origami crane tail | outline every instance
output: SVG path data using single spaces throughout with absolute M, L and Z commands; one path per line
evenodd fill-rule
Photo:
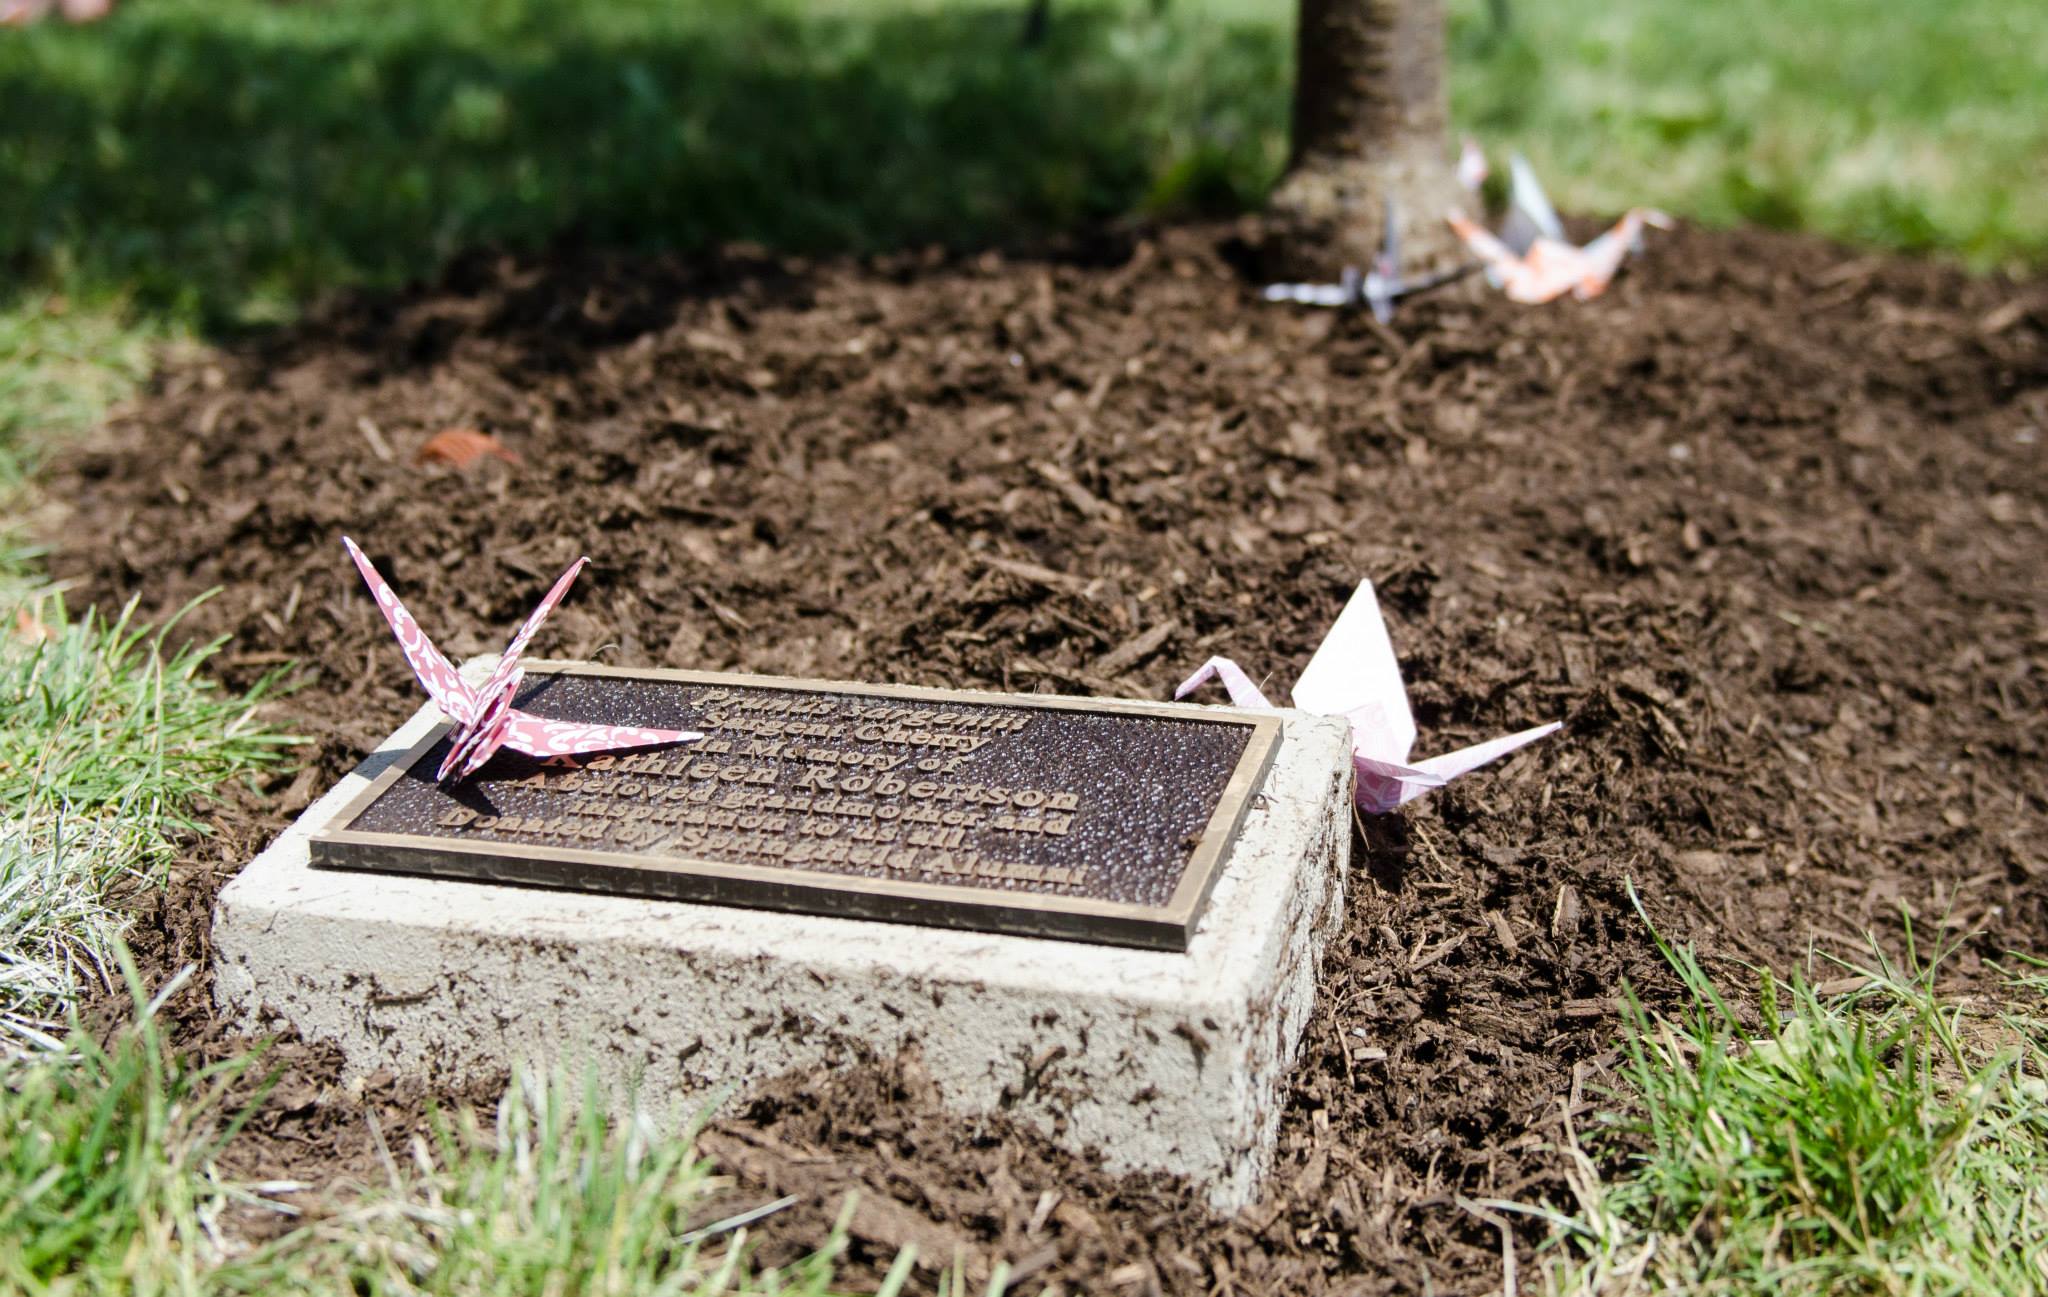
M 1220 679 L 1234 705 L 1245 708 L 1272 710 L 1272 706 L 1260 690 L 1236 663 L 1224 657 L 1212 657 L 1176 689 L 1174 696 L 1177 701 L 1212 679 Z
M 476 717 L 477 696 L 432 643 L 378 571 L 351 538 L 343 537 L 344 546 L 369 588 L 417 679 L 443 713 L 460 724 L 468 724 Z
M 1644 225 L 1668 231 L 1676 228 L 1676 221 L 1668 214 L 1656 208 L 1634 208 L 1624 218 L 1634 218 L 1635 223 L 1631 230 L 1630 247 L 1631 252 L 1641 252 L 1645 248 L 1640 231 Z
M 694 741 L 705 737 L 701 732 L 677 731 L 554 720 L 514 710 L 510 713 L 505 724 L 504 745 L 532 757 L 598 753 L 623 749 Z
M 1399 278 L 1400 271 L 1399 209 L 1395 200 L 1389 195 L 1384 206 L 1383 237 L 1381 251 L 1376 268 L 1384 279 L 1390 282 Z
M 1641 217 L 1635 213 L 1630 213 L 1614 226 L 1587 244 L 1581 251 L 1582 264 L 1574 291 L 1581 300 L 1591 300 L 1604 292 L 1634 244 L 1640 241 Z
M 1639 208 L 1628 211 L 1616 225 L 1596 238 L 1582 250 L 1585 265 L 1575 292 L 1583 300 L 1589 300 L 1603 293 L 1627 255 L 1643 251 L 1642 229 L 1646 224 L 1664 228 L 1671 228 L 1670 218 L 1654 209 Z
M 1561 729 L 1561 723 L 1551 723 L 1416 763 L 1416 769 L 1445 782 L 1485 765 Z
M 1382 760 L 1354 752 L 1353 764 L 1357 776 L 1355 798 L 1361 812 L 1381 815 L 1500 757 L 1560 729 L 1555 722 L 1410 765 Z

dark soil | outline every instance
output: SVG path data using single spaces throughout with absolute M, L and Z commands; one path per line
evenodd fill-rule
M 1423 730 L 1420 755 L 1557 717 L 1565 733 L 1362 830 L 1348 925 L 1329 957 L 1265 1202 L 1228 1220 L 1171 1177 L 1116 1179 L 1007 1125 L 940 1116 L 914 1055 L 789 1080 L 706 1137 L 748 1191 L 808 1194 L 763 1231 L 771 1257 L 818 1244 L 846 1188 L 865 1187 L 848 1283 L 873 1276 L 902 1241 L 943 1263 L 956 1245 L 1068 1292 L 1481 1292 L 1500 1283 L 1499 1236 L 1456 1199 L 1562 1197 L 1550 1144 L 1596 1101 L 1624 978 L 1656 1002 L 1671 990 L 1644 917 L 1733 977 L 1900 941 L 1902 916 L 1961 940 L 1945 975 L 1966 982 L 2004 950 L 2048 948 L 2047 555 L 2048 291 L 1766 234 L 1668 235 L 1601 301 L 1532 310 L 1480 299 L 1421 302 L 1394 327 L 1257 302 L 1240 231 L 1191 229 L 1038 257 L 799 265 L 741 253 L 697 262 L 475 259 L 432 289 L 344 305 L 303 326 L 173 370 L 57 476 L 56 570 L 105 605 L 137 592 L 153 614 L 219 586 L 187 625 L 232 637 L 222 670 L 241 683 L 294 658 L 305 683 L 274 715 L 312 738 L 304 772 L 229 805 L 142 930 L 154 970 L 205 958 L 208 900 L 226 875 L 418 704 L 415 687 L 337 542 L 356 535 L 452 656 L 493 649 L 574 554 L 597 559 L 536 649 L 616 661 L 942 685 L 1159 696 L 1211 652 L 1290 682 L 1361 575 L 1379 582 Z M 241 1150 L 249 1170 L 321 1181 L 371 1174 L 363 1105 L 398 1124 L 419 1105 L 400 1085 L 347 1094 L 326 1052 L 284 1043 L 285 1077 Z M 455 425 L 494 433 L 524 462 L 416 467 L 418 445 Z M 196 993 L 180 1029 L 193 1044 L 226 1047 Z

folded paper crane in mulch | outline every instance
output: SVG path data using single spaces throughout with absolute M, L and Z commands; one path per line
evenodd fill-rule
M 1346 717 L 1351 724 L 1357 805 L 1365 813 L 1383 813 L 1560 729 L 1556 722 L 1425 760 L 1410 762 L 1416 731 L 1401 673 L 1371 582 L 1360 584 L 1291 691 L 1294 704 L 1305 712 Z M 1235 705 L 1269 711 L 1273 707 L 1241 668 L 1227 658 L 1211 658 L 1175 691 L 1182 698 L 1211 679 L 1220 679 Z
M 465 778 L 480 768 L 503 746 L 530 756 L 576 755 L 702 739 L 702 733 L 554 720 L 520 711 L 510 705 L 525 673 L 518 660 L 551 611 L 560 602 L 589 558 L 579 558 L 560 578 L 517 633 L 486 683 L 478 689 L 467 684 L 427 637 L 374 566 L 351 539 L 342 538 L 348 553 L 367 583 L 416 677 L 442 712 L 453 722 L 451 745 L 434 778 Z
M 1263 290 L 1264 300 L 1345 309 L 1367 306 L 1381 324 L 1391 321 L 1396 301 L 1460 280 L 1480 268 L 1478 263 L 1468 263 L 1425 275 L 1409 277 L 1401 270 L 1398 234 L 1398 210 L 1391 198 L 1386 206 L 1382 248 L 1370 269 L 1362 273 L 1355 267 L 1345 266 L 1337 283 L 1272 284 Z
M 1569 292 L 1584 301 L 1603 293 L 1628 253 L 1641 251 L 1643 227 L 1671 228 L 1671 218 L 1651 208 L 1632 208 L 1613 227 L 1582 247 L 1570 242 L 1554 209 L 1527 160 L 1516 154 L 1510 161 L 1509 208 L 1498 237 L 1456 208 L 1445 219 L 1484 266 L 1489 282 L 1503 289 L 1510 300 L 1530 304 L 1547 303 Z M 1477 175 L 1484 178 L 1483 157 Z

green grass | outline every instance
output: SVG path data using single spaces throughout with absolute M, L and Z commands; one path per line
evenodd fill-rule
M 286 1186 L 240 1186 L 220 1176 L 215 1162 L 261 1095 L 259 1055 L 196 1067 L 168 1046 L 157 1009 L 181 988 L 176 982 L 146 1003 L 131 965 L 122 965 L 138 1007 L 133 1021 L 105 1043 L 74 1028 L 58 1050 L 0 1062 L 0 1297 L 46 1293 L 184 1295 L 357 1293 L 444 1297 L 643 1297 L 763 1294 L 822 1297 L 845 1235 L 835 1230 L 816 1252 L 779 1271 L 751 1261 L 743 1213 L 722 1216 L 711 1207 L 723 1183 L 686 1140 L 656 1139 L 642 1121 L 607 1119 L 595 1091 L 522 1076 L 490 1115 L 464 1109 L 436 1124 L 434 1136 L 388 1157 L 386 1182 L 261 1246 L 238 1244 L 229 1212 L 289 1213 L 269 1194 Z
M 206 1276 L 224 1258 L 211 1226 L 233 1196 L 210 1175 L 211 1158 L 235 1127 L 226 1097 L 248 1062 L 189 1068 L 168 1050 L 155 1018 L 160 999 L 140 1005 L 135 1022 L 104 1045 L 84 1031 L 72 1031 L 62 1053 L 34 1055 L 0 1063 L 0 1240 L 0 1295 L 58 1292 L 89 1294 L 174 1294 L 200 1292 Z
M 694 248 L 739 237 L 797 250 L 887 247 L 931 241 L 975 243 L 1122 214 L 1189 155 L 1215 155 L 1232 206 L 1254 201 L 1280 163 L 1285 47 L 1271 23 L 1224 23 L 1196 14 L 1160 24 L 1090 3 L 1066 3 L 1044 47 L 1021 50 L 1014 4 L 582 3 L 512 0 L 447 8 L 378 0 L 281 6 L 258 0 L 150 0 L 86 31 L 48 26 L 0 41 L 0 82 L 11 120 L 35 125 L 0 136 L 0 254 L 53 283 L 115 293 L 148 311 L 220 325 L 274 320 L 338 286 L 397 283 L 475 245 L 537 246 L 565 233 L 602 246 Z
M 1686 948 L 1664 950 L 1690 995 L 1682 1013 L 1658 1017 L 1629 1000 L 1618 1107 L 1591 1133 L 1588 1153 L 1572 1145 L 1575 1212 L 1538 1211 L 1555 1224 L 1560 1255 L 1546 1276 L 1550 1289 L 1565 1292 L 2048 1294 L 2048 981 L 2015 977 L 1997 1004 L 1938 991 L 1939 958 L 1897 965 L 1876 956 L 1855 992 L 1825 997 L 1806 984 L 1760 979 L 1754 1016 L 1740 1012 Z M 1493 1202 L 1483 1209 L 1531 1210 Z
M 36 453 L 61 435 L 90 427 L 110 404 L 142 381 L 170 328 L 167 322 L 131 312 L 110 301 L 93 308 L 75 309 L 56 295 L 0 304 L 0 494 L 11 493 L 24 484 Z
M 761 1269 L 749 1261 L 743 1211 L 722 1217 L 708 1208 L 722 1182 L 686 1138 L 661 1138 L 642 1119 L 608 1120 L 595 1082 L 582 1088 L 522 1074 L 486 1121 L 470 1108 L 434 1123 L 433 1135 L 387 1155 L 388 1181 L 340 1213 L 284 1237 L 261 1257 L 309 1291 L 473 1297 L 509 1294 L 663 1297 L 673 1294 L 755 1293 L 824 1294 L 846 1236 L 836 1229 L 816 1251 L 785 1270 Z
M 0 559 L 0 1045 L 50 1044 L 49 1033 L 88 978 L 106 980 L 110 943 L 122 924 L 115 905 L 123 889 L 160 880 L 178 838 L 207 831 L 192 806 L 219 786 L 277 763 L 289 738 L 267 732 L 254 715 L 264 689 L 242 697 L 221 689 L 205 671 L 217 644 L 178 644 L 174 624 L 155 629 L 135 625 L 127 611 L 109 622 L 91 611 L 72 620 L 59 595 L 33 592 L 18 554 L 11 564 Z

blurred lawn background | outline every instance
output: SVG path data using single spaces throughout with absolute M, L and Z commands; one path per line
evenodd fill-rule
M 1293 0 L 1055 0 L 1045 41 L 1021 44 L 1025 0 L 487 0 L 443 6 L 393 0 L 127 0 L 102 24 L 0 31 L 0 446 L 89 421 L 146 366 L 151 341 L 279 322 L 334 289 L 401 284 L 472 246 L 537 247 L 557 238 L 610 247 L 686 249 L 740 237 L 799 252 L 1004 242 L 1124 215 L 1234 212 L 1259 203 L 1285 163 Z M 1648 201 L 1709 224 L 1755 222 L 2005 269 L 2048 261 L 2048 7 L 2037 0 L 1716 0 L 1511 0 L 1505 28 L 1483 0 L 1451 0 L 1454 116 L 1493 150 L 1526 150 L 1565 209 L 1597 214 Z

